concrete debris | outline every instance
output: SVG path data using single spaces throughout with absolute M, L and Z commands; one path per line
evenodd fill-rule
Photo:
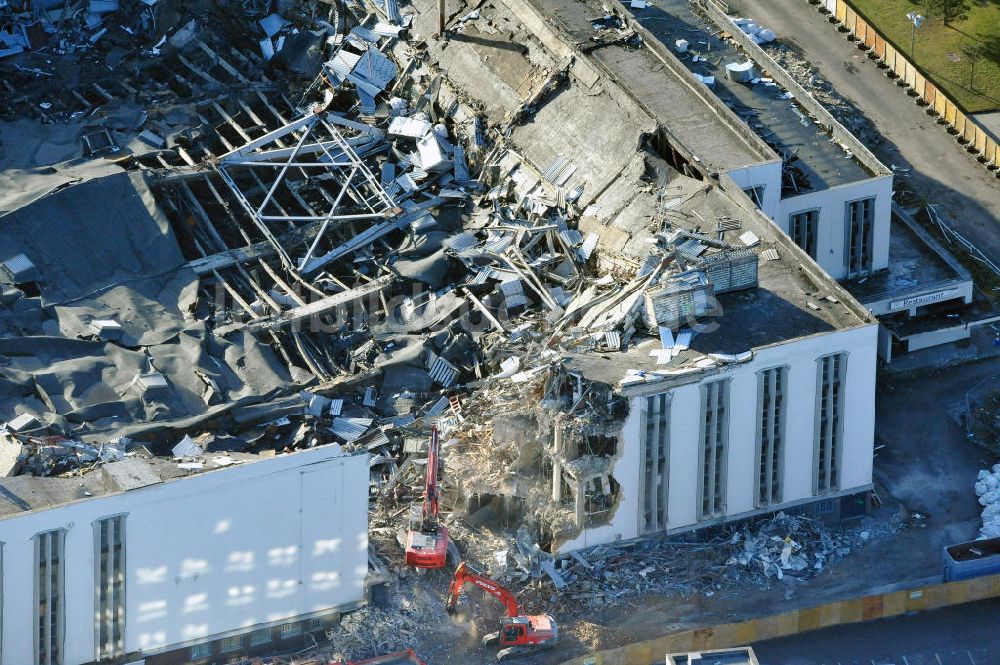
M 871 121 L 856 106 L 837 91 L 830 82 L 823 78 L 813 66 L 804 59 L 794 47 L 779 40 L 765 44 L 764 48 L 772 58 L 815 98 L 843 125 L 866 146 L 876 146 L 885 139 Z

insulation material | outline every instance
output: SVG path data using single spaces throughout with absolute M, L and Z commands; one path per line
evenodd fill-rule
M 978 539 L 984 539 L 1000 537 L 1000 464 L 995 464 L 990 470 L 980 470 L 975 485 L 975 490 L 979 503 L 984 507 L 982 511 L 982 526 Z

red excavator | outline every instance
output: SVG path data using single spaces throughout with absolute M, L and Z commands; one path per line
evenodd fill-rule
M 448 539 L 448 529 L 439 523 L 438 504 L 438 487 L 437 482 L 439 449 L 438 430 L 436 425 L 432 427 L 428 451 L 424 493 L 421 514 L 418 520 L 412 520 L 405 542 L 405 563 L 417 568 L 438 569 L 445 567 L 447 561 Z
M 493 579 L 487 577 L 463 561 L 456 570 L 453 582 L 450 587 L 446 608 L 449 614 L 454 612 L 463 586 L 467 583 L 471 583 L 498 599 L 506 608 L 506 617 L 501 619 L 499 631 L 485 636 L 482 641 L 484 645 L 498 644 L 501 648 L 496 657 L 499 661 L 511 656 L 522 655 L 554 646 L 558 636 L 558 629 L 554 618 L 549 615 L 525 616 L 520 614 L 518 603 L 512 594 Z

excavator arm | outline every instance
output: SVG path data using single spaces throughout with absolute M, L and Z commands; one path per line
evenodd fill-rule
M 462 589 L 466 583 L 471 583 L 497 599 L 503 604 L 508 617 L 516 617 L 520 615 L 518 604 L 513 594 L 493 580 L 473 568 L 463 561 L 456 570 L 455 575 L 450 587 L 446 607 L 447 613 L 452 613 L 456 606 Z
M 422 511 L 424 528 L 431 531 L 436 527 L 439 509 L 438 498 L 438 484 L 437 480 L 439 449 L 438 427 L 434 425 L 431 431 L 431 437 L 428 447 L 427 465 L 425 475 L 425 487 Z

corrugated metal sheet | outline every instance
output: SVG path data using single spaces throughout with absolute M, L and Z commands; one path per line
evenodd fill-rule
M 357 84 L 365 83 L 375 87 L 380 91 L 384 91 L 398 74 L 398 69 L 394 62 L 373 47 L 369 47 L 367 51 L 361 56 L 350 75 L 351 80 Z M 375 94 L 375 91 L 367 91 L 371 94 Z
M 621 334 L 617 331 L 607 331 L 604 335 L 605 346 L 611 349 L 617 350 L 621 350 Z
M 363 399 L 363 405 L 367 407 L 373 407 L 376 405 L 377 395 L 377 390 L 373 387 L 367 387 Z
M 396 24 L 401 24 L 401 17 L 397 0 L 385 0 L 384 5 L 387 17 L 390 22 Z
M 721 252 L 703 260 L 701 267 L 714 287 L 715 294 L 756 287 L 758 281 L 758 258 L 755 252 L 749 248 L 731 251 Z
M 405 414 L 396 416 L 385 418 L 380 421 L 383 426 L 391 429 L 407 427 L 416 421 L 416 416 L 409 414 Z
M 441 416 L 449 406 L 449 399 L 446 397 L 442 397 L 430 407 L 424 415 L 425 418 L 433 418 Z
M 6 424 L 6 428 L 11 431 L 16 432 L 32 428 L 38 425 L 38 421 L 33 415 L 26 413 L 22 413 L 9 420 Z M 446 398 L 443 398 L 447 404 Z
M 491 240 L 488 239 L 486 243 L 482 248 L 482 252 L 486 253 L 501 254 L 505 252 L 510 247 L 514 240 L 514 235 L 507 233 Z
M 412 138 L 418 138 L 422 137 L 431 130 L 432 126 L 429 122 L 423 119 L 398 116 L 392 119 L 388 128 L 388 134 L 391 136 L 400 136 Z
M 570 163 L 554 178 L 553 183 L 558 186 L 562 187 L 577 170 L 577 165 Z
M 331 423 L 330 431 L 336 436 L 350 443 L 355 441 L 366 433 L 374 420 L 367 418 L 334 418 Z
M 476 274 L 468 283 L 475 284 L 484 284 L 489 279 L 493 272 L 493 268 L 490 266 L 486 266 L 479 270 Z
M 458 369 L 444 358 L 438 357 L 433 364 L 429 372 L 432 380 L 446 388 L 452 387 L 459 373 Z
M 166 379 L 161 373 L 155 372 L 143 374 L 138 376 L 136 383 L 143 392 L 166 389 L 168 386 Z
M 354 441 L 359 447 L 364 446 L 367 450 L 371 451 L 381 446 L 387 445 L 390 441 L 387 435 L 381 429 L 375 428 Z
M 697 257 L 707 250 L 707 246 L 695 239 L 686 239 L 686 240 L 676 245 L 676 249 L 684 254 L 693 257 Z
M 457 254 L 478 246 L 479 242 L 477 238 L 471 233 L 462 232 L 451 236 L 443 240 L 442 243 L 448 249 Z
M 558 232 L 560 236 L 569 247 L 575 247 L 583 242 L 583 236 L 581 232 L 575 229 L 565 229 Z
M 543 179 L 550 182 L 554 182 L 555 179 L 569 163 L 569 159 L 563 155 L 559 153 L 544 171 L 542 173 Z
M 359 87 L 355 89 L 358 95 L 362 112 L 368 114 L 374 114 L 377 110 L 377 105 L 375 101 L 374 96 L 367 93 Z
M 470 175 L 466 160 L 465 150 L 463 146 L 459 145 L 454 145 L 454 178 L 461 183 L 470 180 Z
M 378 22 L 372 27 L 372 32 L 377 35 L 383 37 L 389 37 L 393 38 L 398 37 L 399 33 L 404 29 L 399 26 L 384 22 Z
M 329 415 L 332 417 L 336 417 L 341 415 L 343 408 L 344 400 L 340 398 L 336 398 L 331 400 L 329 411 Z
M 657 330 L 659 326 L 677 328 L 682 324 L 690 322 L 707 311 L 713 289 L 710 283 L 686 283 L 675 278 L 675 280 L 648 290 L 644 293 L 645 308 L 644 312 L 646 326 L 652 330 Z
M 360 60 L 362 56 L 341 48 L 326 65 L 328 72 L 332 74 L 338 83 L 342 82 L 351 72 Z
M 351 31 L 351 33 L 368 42 L 375 44 L 379 41 L 380 36 L 373 31 L 362 26 L 355 26 Z
M 391 198 L 395 198 L 404 190 L 398 181 L 395 180 L 390 183 L 384 187 L 386 194 Z
M 119 4 L 118 0 L 90 0 L 89 5 L 89 12 L 92 14 L 101 14 L 119 11 Z
M 22 253 L 9 258 L 4 261 L 2 265 L 4 271 L 12 283 L 17 284 L 29 282 L 38 280 L 39 275 L 36 266 L 26 255 Z

